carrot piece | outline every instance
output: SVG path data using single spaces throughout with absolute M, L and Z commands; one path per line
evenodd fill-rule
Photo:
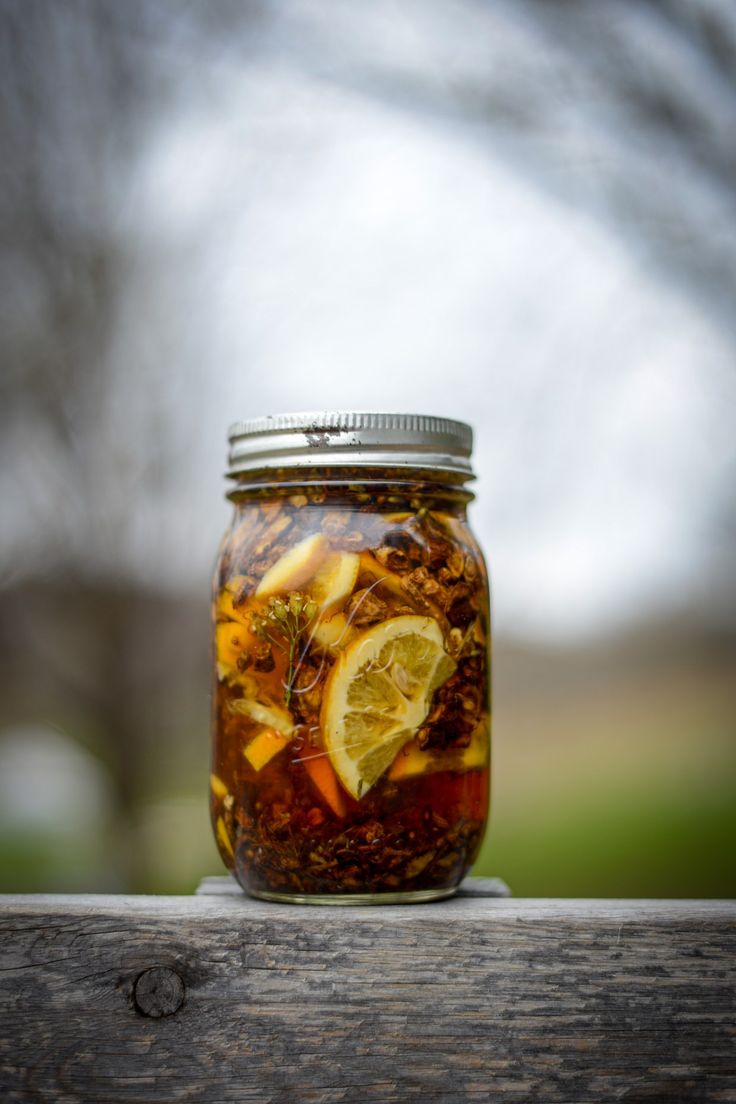
M 334 770 L 326 754 L 321 754 L 304 760 L 304 765 L 311 779 L 323 798 L 337 816 L 344 817 L 347 811 L 343 792 Z

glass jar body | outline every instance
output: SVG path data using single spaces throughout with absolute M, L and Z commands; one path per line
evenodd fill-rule
M 235 516 L 221 547 L 214 583 L 214 670 L 211 808 L 214 833 L 224 862 L 249 894 L 277 900 L 339 903 L 426 900 L 452 894 L 477 855 L 487 820 L 490 767 L 490 632 L 488 582 L 484 560 L 465 518 L 469 494 L 459 482 L 421 471 L 297 469 L 239 483 L 234 492 Z

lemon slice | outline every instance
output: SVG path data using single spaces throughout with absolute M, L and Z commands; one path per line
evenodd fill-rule
M 336 649 L 347 646 L 355 635 L 355 630 L 350 626 L 346 617 L 343 613 L 335 613 L 332 617 L 317 622 L 310 634 L 310 644 L 314 643 L 318 647 L 324 649 Z
M 357 554 L 334 552 L 328 554 L 316 571 L 307 588 L 310 596 L 317 603 L 320 613 L 329 613 L 342 604 L 352 591 L 355 585 L 360 565 L 360 558 Z
M 315 534 L 305 538 L 282 555 L 266 572 L 256 590 L 256 597 L 260 599 L 298 589 L 314 575 L 327 554 L 327 541 L 323 534 Z
M 294 724 L 292 716 L 287 710 L 275 705 L 266 705 L 258 701 L 244 698 L 232 701 L 231 706 L 232 710 L 245 716 L 259 724 L 268 727 L 285 736 L 291 736 L 294 729 Z
M 369 629 L 356 638 L 339 656 L 327 679 L 322 710 L 322 728 L 327 752 L 343 786 L 355 798 L 360 799 L 389 767 L 402 747 L 411 740 L 427 715 L 434 692 L 454 671 L 456 664 L 444 651 L 442 633 L 435 618 L 406 615 L 393 618 Z

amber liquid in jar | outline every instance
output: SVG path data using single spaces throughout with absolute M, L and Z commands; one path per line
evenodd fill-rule
M 340 903 L 418 901 L 451 895 L 474 861 L 483 838 L 489 802 L 489 610 L 487 574 L 481 554 L 464 517 L 471 495 L 458 480 L 423 471 L 296 469 L 241 479 L 234 489 L 235 517 L 222 546 L 214 586 L 215 679 L 213 701 L 212 820 L 222 860 L 249 894 L 275 900 Z

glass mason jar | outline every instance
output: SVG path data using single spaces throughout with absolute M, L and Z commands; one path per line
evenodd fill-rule
M 248 894 L 266 899 L 305 903 L 366 903 L 423 901 L 452 895 L 477 855 L 486 825 L 489 794 L 489 594 L 484 559 L 466 521 L 472 430 L 461 422 L 416 415 L 336 413 L 276 416 L 239 424 L 230 431 L 233 520 L 222 544 L 215 576 L 213 609 L 215 662 L 211 794 L 212 823 L 222 859 Z

